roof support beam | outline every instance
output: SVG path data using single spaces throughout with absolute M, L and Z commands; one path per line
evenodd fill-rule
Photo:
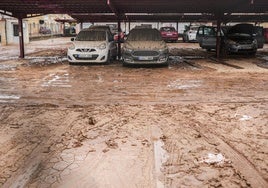
M 119 15 L 119 14 L 113 3 L 112 4 L 111 0 L 107 0 L 107 4 L 112 11 L 118 19 Z
M 7 15 L 7 16 L 11 16 L 12 18 L 13 14 L 12 13 L 7 11 L 3 10 L 0 9 L 0 14 Z

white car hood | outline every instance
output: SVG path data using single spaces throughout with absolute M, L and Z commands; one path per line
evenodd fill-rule
M 106 43 L 106 41 L 74 41 L 73 44 L 74 44 L 76 48 L 80 48 L 93 47 L 97 47 L 104 43 Z
M 124 47 L 129 48 L 135 50 L 157 50 L 167 48 L 166 43 L 163 41 L 128 41 L 124 43 Z

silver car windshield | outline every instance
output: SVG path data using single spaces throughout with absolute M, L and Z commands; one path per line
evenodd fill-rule
M 156 30 L 151 30 L 139 29 L 135 29 L 137 30 L 132 30 L 129 34 L 128 38 L 126 39 L 129 41 L 161 41 L 162 39 L 160 32 Z
M 98 31 L 89 30 L 85 31 L 80 31 L 77 36 L 76 39 L 76 41 L 105 41 L 106 39 L 106 32 L 104 31 Z

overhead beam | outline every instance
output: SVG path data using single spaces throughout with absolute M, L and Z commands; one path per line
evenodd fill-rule
M 27 18 L 32 18 L 42 16 L 45 14 L 27 14 Z
M 119 18 L 119 14 L 113 3 L 112 4 L 111 0 L 107 0 L 107 4 L 111 10 L 115 15 L 118 19 Z
M 7 11 L 3 10 L 0 10 L 0 14 L 6 15 L 7 16 L 11 16 L 12 17 L 13 16 L 12 12 Z
M 119 17 L 119 18 L 115 17 L 113 13 L 108 13 L 104 14 L 71 14 L 72 17 L 79 22 L 81 21 L 86 22 L 117 22 L 118 20 L 125 21 L 130 22 L 128 21 L 135 22 L 153 22 L 157 21 L 164 22 L 203 22 L 216 21 L 217 19 L 214 14 L 195 14 L 197 15 L 189 14 L 184 14 L 186 15 L 178 14 L 171 15 L 169 14 L 146 14 L 148 15 L 130 14 L 132 15 L 126 14 Z M 268 13 L 264 13 L 260 14 L 261 13 L 251 14 L 247 13 L 241 14 L 243 13 L 235 13 L 229 14 L 231 13 L 225 13 L 222 17 L 222 23 L 235 22 L 267 22 L 268 18 Z

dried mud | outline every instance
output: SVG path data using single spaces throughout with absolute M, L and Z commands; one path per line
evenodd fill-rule
M 56 50 L 40 49 L 36 52 L 31 52 L 25 60 L 13 59 L 3 59 L 0 63 L 0 187 L 146 187 L 252 187 L 268 187 L 268 150 L 267 146 L 268 120 L 268 69 L 257 65 L 259 63 L 266 64 L 267 48 L 259 52 L 256 57 L 239 56 L 225 59 L 225 63 L 213 61 L 213 51 L 208 55 L 195 44 L 187 44 L 185 49 L 178 49 L 183 44 L 177 43 L 169 44 L 173 56 L 168 67 L 123 67 L 119 60 L 109 65 L 69 66 L 65 58 L 67 42 L 62 39 L 56 42 L 66 45 Z M 56 61 L 48 61 L 47 56 Z

